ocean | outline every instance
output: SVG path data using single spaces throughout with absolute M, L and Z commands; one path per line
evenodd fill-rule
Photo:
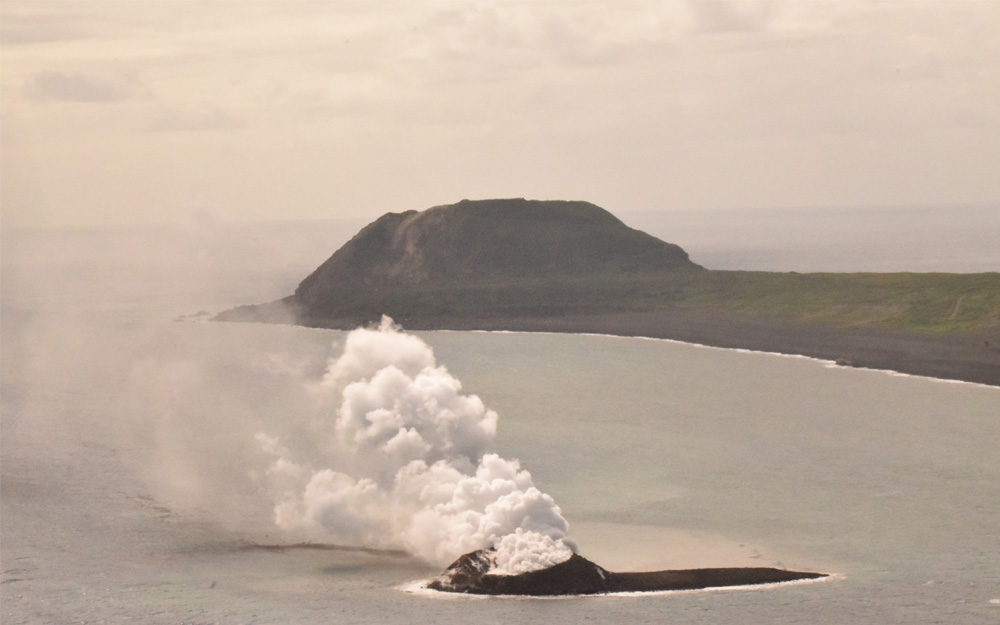
M 832 572 L 829 580 L 771 587 L 615 597 L 518 599 L 430 596 L 404 591 L 407 584 L 440 570 L 394 551 L 325 548 L 323 533 L 285 533 L 272 520 L 274 498 L 260 483 L 268 461 L 253 437 L 310 413 L 310 386 L 343 343 L 345 333 L 295 327 L 197 322 L 195 313 L 281 297 L 363 224 L 348 222 L 216 225 L 179 228 L 3 233 L 0 407 L 0 619 L 4 623 L 506 623 L 540 619 L 550 623 L 610 622 L 737 623 L 990 623 L 1000 617 L 1000 388 L 831 366 L 811 359 L 708 348 L 666 341 L 578 335 L 442 332 L 419 333 L 451 373 L 499 415 L 496 452 L 518 461 L 559 504 L 583 555 L 614 571 L 749 565 Z M 898 211 L 841 212 L 813 221 L 787 211 L 726 216 L 724 232 L 707 233 L 722 214 L 648 217 L 648 227 L 626 217 L 625 221 L 685 247 L 695 261 L 712 268 L 796 271 L 983 271 L 1000 269 L 997 210 L 951 208 L 903 220 Z M 900 222 L 894 244 L 872 225 Z M 779 224 L 798 223 L 796 236 L 778 236 Z M 837 249 L 836 259 L 816 252 Z

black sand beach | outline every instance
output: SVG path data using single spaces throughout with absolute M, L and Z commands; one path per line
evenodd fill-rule
M 775 320 L 707 313 L 703 311 L 659 310 L 646 312 L 620 312 L 600 314 L 571 314 L 560 316 L 489 316 L 461 315 L 409 316 L 396 319 L 407 330 L 471 330 L 537 332 L 587 333 L 667 339 L 718 347 L 798 355 L 833 361 L 843 365 L 893 371 L 907 374 L 1000 386 L 1000 336 L 984 335 L 942 335 L 916 334 L 874 329 L 841 328 L 816 324 L 800 324 Z M 347 330 L 365 322 L 359 318 L 300 320 L 302 325 Z
M 845 365 L 1000 386 L 1000 274 L 866 273 L 842 274 L 708 270 L 692 261 L 682 248 L 629 227 L 606 210 L 586 202 L 537 201 L 515 198 L 469 201 L 401 213 L 387 213 L 361 230 L 300 283 L 293 294 L 272 303 L 243 306 L 220 313 L 216 320 L 276 322 L 345 330 L 375 322 L 386 314 L 408 330 L 491 330 L 604 334 L 669 339 L 718 347 L 808 356 Z

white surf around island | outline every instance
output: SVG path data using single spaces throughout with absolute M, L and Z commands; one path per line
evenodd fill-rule
M 783 588 L 832 581 L 846 580 L 846 574 L 832 573 L 818 578 L 780 582 L 716 587 L 696 589 L 598 593 L 591 594 L 549 595 L 522 595 L 500 594 L 496 595 L 440 591 L 427 587 L 435 578 L 415 580 L 398 586 L 397 590 L 416 596 L 437 600 L 477 601 L 484 600 L 526 600 L 559 601 L 585 599 L 616 598 L 642 598 L 680 596 L 708 593 L 777 590 Z

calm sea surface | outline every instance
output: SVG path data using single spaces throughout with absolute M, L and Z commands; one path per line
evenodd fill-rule
M 857 208 L 684 211 L 656 214 L 637 212 L 620 215 L 627 224 L 684 247 L 694 261 L 710 269 L 817 272 L 968 272 L 1000 271 L 1000 205 L 967 207 Z
M 306 384 L 320 374 L 342 333 L 281 326 L 172 322 L 180 315 L 282 296 L 357 229 L 351 224 L 286 224 L 283 228 L 229 227 L 197 232 L 98 232 L 3 234 L 1 440 L 2 564 L 0 619 L 4 623 L 442 623 L 580 622 L 765 623 L 992 623 L 1000 614 L 1000 389 L 836 367 L 808 359 L 714 349 L 661 341 L 605 337 L 479 333 L 422 333 L 442 364 L 500 415 L 497 452 L 521 460 L 539 486 L 559 502 L 584 555 L 615 570 L 711 566 L 779 566 L 836 573 L 829 581 L 761 589 L 554 600 L 431 598 L 402 591 L 400 585 L 438 572 L 403 555 L 350 551 L 257 549 L 252 544 L 289 544 L 322 536 L 286 536 L 270 523 L 271 500 L 257 479 L 268 464 L 253 438 L 311 409 Z M 771 241 L 769 258 L 788 257 L 787 266 L 755 265 L 751 242 L 735 239 L 710 262 L 679 237 L 653 232 L 688 248 L 695 260 L 716 268 L 832 270 Z M 939 229 L 914 247 L 913 270 L 959 271 Z M 1000 268 L 996 249 L 973 243 L 995 218 L 980 211 L 965 235 L 968 271 Z M 822 222 L 801 237 L 821 242 L 830 225 Z M 898 269 L 873 258 L 867 270 Z

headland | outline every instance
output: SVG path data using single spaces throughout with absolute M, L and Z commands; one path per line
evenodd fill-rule
M 362 230 L 301 282 L 295 293 L 277 302 L 239 307 L 216 315 L 215 320 L 284 323 L 345 330 L 378 321 L 385 313 L 410 330 L 491 330 L 590 333 L 670 339 L 719 347 L 802 355 L 854 366 L 1000 386 L 1000 273 L 953 274 L 931 273 L 814 273 L 707 270 L 693 262 L 682 248 L 626 226 L 609 212 L 590 203 L 510 199 L 461 202 L 420 211 L 386 214 Z

